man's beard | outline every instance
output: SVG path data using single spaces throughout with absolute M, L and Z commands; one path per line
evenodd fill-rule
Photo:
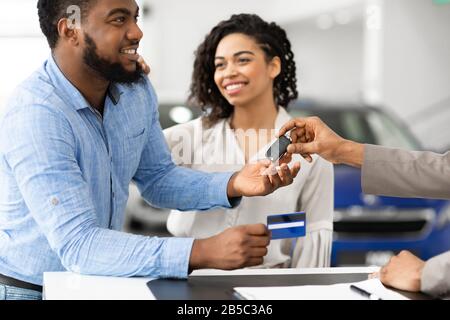
M 97 47 L 93 39 L 85 33 L 86 47 L 84 51 L 83 58 L 84 63 L 92 69 L 99 75 L 106 80 L 114 83 L 131 84 L 139 82 L 144 79 L 143 74 L 143 70 L 140 64 L 136 62 L 136 70 L 132 72 L 127 71 L 120 63 L 112 63 L 109 61 L 100 57 L 97 53 Z

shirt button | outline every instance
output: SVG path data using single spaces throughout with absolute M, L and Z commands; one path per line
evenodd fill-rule
M 56 198 L 52 198 L 51 202 L 53 206 L 57 206 L 59 204 L 59 200 Z

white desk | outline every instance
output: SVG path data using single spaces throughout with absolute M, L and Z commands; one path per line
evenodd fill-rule
M 125 278 L 111 277 L 89 276 L 80 275 L 68 272 L 62 272 L 58 273 L 44 273 L 44 299 L 49 300 L 154 300 L 155 298 L 145 284 L 153 278 Z M 191 276 L 212 276 L 245 275 L 267 275 L 271 274 L 275 275 L 288 274 L 324 274 L 369 273 L 378 271 L 379 267 L 368 267 L 366 268 L 322 268 L 300 269 L 245 269 L 233 271 L 207 270 L 202 270 L 194 272 Z
M 43 295 L 45 300 L 154 300 L 154 297 L 145 284 L 153 278 L 127 278 L 113 277 L 87 276 L 76 274 L 69 272 L 61 272 L 57 273 L 44 273 L 44 290 Z

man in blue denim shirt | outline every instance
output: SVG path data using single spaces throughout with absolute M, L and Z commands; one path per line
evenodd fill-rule
M 41 27 L 52 49 L 52 55 L 45 64 L 18 88 L 9 103 L 0 124 L 0 298 L 39 298 L 44 272 L 69 270 L 85 274 L 132 277 L 140 276 L 185 278 L 190 270 L 201 268 L 231 269 L 260 264 L 267 251 L 269 233 L 264 225 L 239 226 L 207 239 L 155 238 L 132 235 L 116 231 L 122 228 L 129 183 L 134 180 L 146 200 L 157 206 L 185 210 L 207 210 L 218 206 L 231 207 L 239 204 L 240 197 L 265 195 L 292 182 L 300 168 L 297 164 L 291 171 L 285 164 L 275 176 L 263 176 L 259 173 L 271 163 L 263 162 L 246 166 L 239 173 L 208 174 L 174 166 L 166 146 L 158 119 L 157 101 L 151 85 L 138 63 L 137 47 L 143 35 L 137 24 L 138 7 L 134 0 L 39 0 L 38 5 Z M 67 15 L 67 7 L 77 4 L 82 14 L 80 23 L 75 29 Z

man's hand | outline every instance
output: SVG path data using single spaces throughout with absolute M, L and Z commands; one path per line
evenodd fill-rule
M 253 225 L 244 225 L 235 227 L 228 229 L 217 235 L 206 239 L 195 240 L 192 249 L 189 265 L 191 270 L 206 268 L 229 270 L 259 265 L 263 263 L 263 258 L 267 253 L 267 247 L 270 242 L 270 235 L 266 226 L 262 224 L 255 224 Z
M 424 261 L 418 258 L 408 251 L 402 251 L 399 255 L 392 257 L 388 264 L 381 268 L 379 274 L 373 274 L 372 277 L 378 276 L 383 284 L 401 290 L 415 292 L 419 292 L 421 288 L 421 276 L 425 263 Z
M 143 71 L 146 75 L 149 75 L 151 71 L 151 69 L 147 63 L 145 61 L 141 55 L 138 59 L 138 63 L 139 63 Z
M 240 171 L 233 175 L 228 184 L 227 194 L 229 198 L 245 196 L 249 197 L 256 196 L 263 196 L 269 194 L 282 187 L 292 184 L 293 180 L 297 175 L 300 169 L 300 163 L 295 163 L 291 170 L 286 163 L 283 163 L 275 170 L 273 170 L 273 163 L 269 160 L 265 160 L 252 164 L 248 164 Z M 268 173 L 272 171 L 275 171 L 273 175 Z
M 311 117 L 307 118 L 298 118 L 292 120 L 282 127 L 278 135 L 280 136 L 291 130 L 290 135 L 293 143 L 288 148 L 288 152 L 301 154 L 307 161 L 312 162 L 311 154 L 318 154 L 323 158 L 335 164 L 343 163 L 359 167 L 362 166 L 364 149 L 362 145 L 342 138 L 332 130 L 318 117 Z

